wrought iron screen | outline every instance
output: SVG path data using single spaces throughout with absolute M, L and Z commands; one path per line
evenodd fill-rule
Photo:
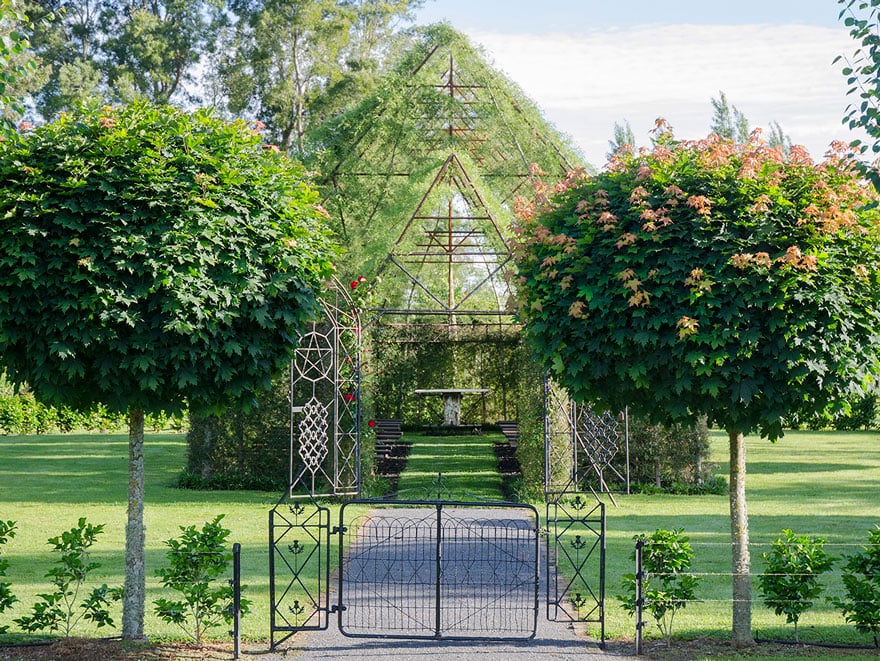
M 326 629 L 329 621 L 329 559 L 330 511 L 313 501 L 289 500 L 286 495 L 270 512 L 269 527 L 270 557 L 270 645 L 272 649 L 298 631 Z
M 348 540 L 340 545 L 339 628 L 345 636 L 426 639 L 529 639 L 535 636 L 538 606 L 538 514 L 531 505 L 411 501 L 353 501 L 344 505 L 340 514 L 341 528 L 348 533 Z M 356 516 L 346 522 L 346 507 L 366 504 L 376 509 L 368 516 Z
M 335 281 L 322 298 L 322 314 L 298 340 L 294 359 L 290 367 L 290 498 L 325 496 L 358 495 L 360 487 L 360 365 L 361 329 L 356 309 L 343 287 Z
M 609 481 L 626 484 L 628 478 L 614 465 L 613 460 L 626 451 L 627 438 L 618 419 L 609 412 L 597 413 L 587 404 L 578 403 L 571 399 L 566 391 L 547 377 L 545 381 L 545 492 L 548 496 L 587 491 L 610 492 Z
M 605 570 L 605 505 L 601 502 L 590 502 L 580 495 L 555 500 L 547 504 L 548 535 L 547 540 L 547 618 L 552 621 L 597 623 L 601 626 L 600 641 L 604 645 Z

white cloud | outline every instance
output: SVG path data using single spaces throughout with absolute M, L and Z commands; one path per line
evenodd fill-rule
M 847 103 L 845 80 L 832 60 L 839 54 L 851 52 L 855 46 L 845 29 L 802 25 L 760 25 L 714 26 L 678 24 L 641 26 L 575 35 L 567 34 L 534 35 L 491 32 L 471 32 L 468 37 L 485 47 L 497 66 L 523 87 L 558 127 L 573 137 L 591 163 L 602 164 L 614 122 L 628 119 L 642 145 L 648 142 L 648 133 L 658 115 L 667 118 L 681 138 L 696 138 L 707 134 L 712 112 L 710 99 L 723 90 L 731 103 L 744 112 L 752 125 L 765 127 L 777 120 L 794 142 L 804 144 L 818 159 L 832 140 L 853 138 L 840 121 Z

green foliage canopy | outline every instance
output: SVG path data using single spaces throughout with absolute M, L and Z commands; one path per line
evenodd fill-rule
M 877 30 L 880 23 L 880 0 L 838 0 L 841 10 L 839 16 L 850 30 L 850 35 L 859 45 L 850 56 L 838 56 L 834 62 L 843 61 L 845 65 L 842 70 L 848 85 L 847 95 L 855 98 L 847 108 L 843 121 L 851 128 L 861 127 L 874 140 L 871 145 L 860 139 L 853 140 L 853 145 L 863 154 L 869 151 L 875 156 L 880 152 L 880 79 L 877 74 L 880 69 L 880 53 L 877 48 Z M 868 173 L 875 185 L 880 184 L 876 170 L 870 170 Z
M 784 415 L 845 407 L 847 397 L 876 386 L 880 362 L 880 230 L 873 192 L 861 182 L 844 145 L 836 145 L 825 162 L 816 166 L 802 148 L 793 147 L 788 158 L 753 138 L 741 147 L 716 136 L 700 141 L 678 142 L 659 119 L 653 150 L 642 153 L 622 152 L 596 177 L 574 176 L 554 187 L 538 186 L 536 203 L 523 202 L 516 251 L 520 305 L 527 340 L 549 372 L 579 400 L 599 402 L 616 411 L 628 405 L 659 423 L 691 422 L 700 414 L 729 431 L 780 437 Z
M 261 144 L 260 137 L 244 122 L 224 123 L 205 110 L 187 114 L 177 109 L 138 103 L 123 109 L 104 108 L 61 117 L 58 121 L 0 142 L 0 317 L 0 350 L 10 380 L 28 383 L 40 400 L 83 407 L 98 401 L 119 412 L 135 405 L 148 412 L 180 410 L 185 398 L 195 411 L 251 401 L 254 391 L 266 387 L 287 362 L 295 331 L 314 313 L 315 291 L 331 271 L 331 245 L 322 224 L 322 211 L 301 167 Z

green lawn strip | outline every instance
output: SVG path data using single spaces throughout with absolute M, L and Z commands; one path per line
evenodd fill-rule
M 46 539 L 71 528 L 82 515 L 95 524 L 105 523 L 105 530 L 93 548 L 92 557 L 103 565 L 90 576 L 88 585 L 121 585 L 123 581 L 127 477 L 127 436 L 118 434 L 94 435 L 0 436 L 0 519 L 17 521 L 17 535 L 1 550 L 11 563 L 6 580 L 20 601 L 0 616 L 0 624 L 10 624 L 10 633 L 0 640 L 41 638 L 45 636 L 21 634 L 11 620 L 29 612 L 39 593 L 50 591 L 51 585 L 44 576 L 55 560 Z M 161 596 L 171 597 L 174 593 L 164 590 L 154 572 L 165 563 L 165 540 L 180 535 L 179 526 L 201 525 L 224 513 L 223 525 L 232 531 L 228 542 L 242 544 L 242 581 L 247 587 L 244 595 L 253 601 L 252 612 L 242 619 L 242 635 L 249 640 L 267 640 L 269 632 L 268 514 L 281 494 L 260 492 L 188 491 L 171 486 L 185 463 L 186 447 L 185 436 L 176 434 L 148 434 L 145 443 L 146 500 L 147 597 L 146 634 L 153 639 L 180 639 L 183 633 L 174 625 L 164 623 L 154 615 L 152 601 Z M 97 629 L 82 621 L 75 631 L 76 635 L 119 636 L 122 608 L 117 604 L 113 613 L 118 629 Z M 329 505 L 331 526 L 338 525 L 339 505 Z M 226 626 L 212 630 L 212 637 L 228 638 Z M 331 566 L 336 566 L 337 552 L 331 553 Z
M 10 562 L 8 580 L 20 602 L 0 616 L 0 625 L 28 612 L 38 593 L 51 589 L 44 575 L 54 561 L 45 540 L 72 527 L 80 516 L 107 526 L 95 547 L 95 557 L 103 566 L 93 574 L 96 583 L 122 584 L 127 475 L 127 437 L 121 434 L 0 437 L 0 518 L 18 521 L 18 534 L 1 550 Z M 853 553 L 865 543 L 868 529 L 880 522 L 880 434 L 848 432 L 790 432 L 776 444 L 757 438 L 750 438 L 748 484 L 753 573 L 761 572 L 761 555 L 786 527 L 800 534 L 823 535 L 829 540 L 828 550 L 836 556 Z M 229 541 L 242 543 L 243 581 L 254 604 L 252 613 L 242 620 L 245 639 L 268 639 L 268 513 L 281 494 L 257 492 L 194 492 L 171 487 L 186 458 L 185 436 L 174 434 L 148 434 L 145 446 L 148 589 L 147 634 L 153 639 L 180 638 L 180 631 L 153 616 L 152 600 L 164 594 L 153 571 L 164 564 L 164 541 L 179 534 L 178 525 L 201 525 L 218 514 L 225 514 L 224 524 L 233 531 Z M 689 605 L 677 616 L 675 630 L 682 638 L 730 637 L 730 557 L 728 501 L 726 496 L 617 496 L 618 508 L 607 498 L 606 633 L 609 638 L 633 638 L 635 622 L 619 607 L 620 576 L 632 570 L 633 535 L 659 528 L 685 528 L 696 553 L 693 570 L 704 575 L 698 593 L 703 602 Z M 429 492 L 437 472 L 442 471 L 454 498 L 469 498 L 468 493 L 497 500 L 500 482 L 495 469 L 491 435 L 480 437 L 409 437 L 414 446 L 401 488 L 423 487 L 421 497 L 437 497 Z M 822 598 L 801 619 L 802 640 L 867 645 L 873 641 L 857 632 Z M 762 638 L 790 638 L 792 629 L 762 604 L 756 588 L 753 592 L 753 618 L 756 635 Z M 726 472 L 727 440 L 723 434 L 713 433 L 712 457 L 722 475 Z M 823 582 L 833 594 L 840 591 L 839 563 Z M 92 630 L 81 624 L 77 631 L 90 635 L 118 635 L 119 630 Z M 339 506 L 331 504 L 331 525 L 338 525 Z M 645 635 L 656 638 L 656 628 L 650 625 Z M 218 637 L 226 637 L 225 628 L 215 630 Z
M 420 499 L 434 499 L 438 497 L 437 479 L 438 473 L 442 473 L 442 483 L 446 487 L 439 492 L 440 498 L 446 500 L 502 500 L 501 481 L 493 448 L 493 442 L 505 440 L 501 433 L 488 433 L 483 435 L 453 436 L 435 436 L 416 434 L 406 434 L 404 440 L 412 444 L 405 468 L 401 474 L 398 489 L 401 498 Z
M 757 437 L 748 439 L 748 475 L 747 480 L 752 564 L 753 632 L 762 639 L 792 639 L 792 627 L 762 604 L 755 575 L 763 570 L 762 554 L 786 527 L 797 533 L 826 537 L 826 550 L 837 557 L 858 551 L 867 539 L 867 531 L 880 521 L 880 434 L 875 433 L 791 431 L 775 444 Z M 616 497 L 618 508 L 607 498 L 607 583 L 606 631 L 609 638 L 634 636 L 634 621 L 619 606 L 620 576 L 632 571 L 633 535 L 661 528 L 682 528 L 689 534 L 696 556 L 691 570 L 703 576 L 697 594 L 703 601 L 688 606 L 677 615 L 674 631 L 683 638 L 706 636 L 729 637 L 731 612 L 731 562 L 728 496 L 698 496 L 634 495 Z M 872 645 L 871 637 L 859 634 L 823 596 L 800 618 L 801 641 Z M 712 458 L 720 475 L 727 472 L 727 439 L 724 433 L 712 432 Z M 827 595 L 842 594 L 840 562 L 822 580 Z M 652 622 L 646 630 L 646 636 L 659 636 Z

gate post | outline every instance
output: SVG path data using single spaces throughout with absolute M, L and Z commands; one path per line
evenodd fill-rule
M 439 493 L 436 505 L 436 529 L 435 576 L 435 638 L 440 640 L 442 628 L 441 613 L 441 588 L 442 582 L 441 578 L 442 564 L 442 510 L 443 504 L 439 500 Z
M 636 572 L 636 592 L 635 596 L 636 614 L 636 655 L 642 655 L 643 651 L 642 646 L 642 632 L 644 624 L 643 619 L 644 594 L 643 590 L 644 586 L 643 561 L 642 554 L 645 543 L 645 539 L 638 539 L 636 542 L 635 552 Z

